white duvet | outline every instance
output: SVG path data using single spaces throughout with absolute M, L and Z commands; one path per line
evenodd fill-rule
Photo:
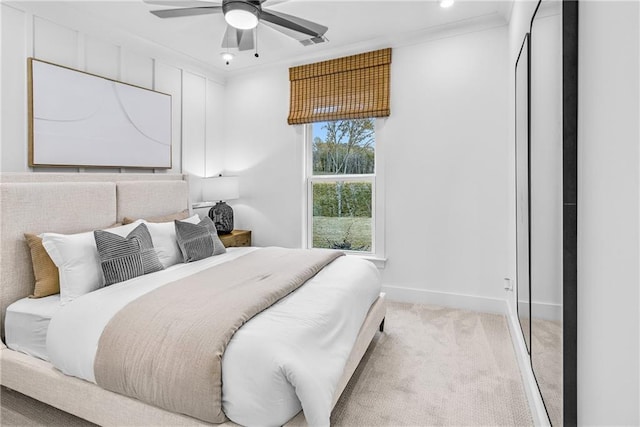
M 333 395 L 352 347 L 368 310 L 379 294 L 381 285 L 378 271 L 372 263 L 358 258 L 345 256 L 338 258 L 296 291 L 253 318 L 237 331 L 227 347 L 222 363 L 223 391 L 223 408 L 227 417 L 238 424 L 267 426 L 284 424 L 303 408 L 309 425 L 328 425 Z M 67 375 L 75 376 L 95 383 L 93 365 L 100 337 L 109 320 L 129 302 L 161 286 L 214 265 L 234 259 L 257 248 L 232 248 L 225 254 L 188 264 L 180 264 L 161 271 L 109 286 L 76 299 L 61 308 L 51 320 L 47 335 L 47 352 L 51 363 Z

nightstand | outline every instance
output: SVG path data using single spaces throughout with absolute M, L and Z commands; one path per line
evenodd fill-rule
M 251 230 L 234 230 L 228 234 L 221 234 L 218 236 L 225 247 L 234 247 L 251 246 Z

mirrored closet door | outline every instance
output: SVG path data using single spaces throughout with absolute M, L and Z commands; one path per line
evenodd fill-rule
M 562 156 L 562 13 L 560 1 L 542 0 L 532 20 L 529 37 L 530 45 L 530 198 L 531 202 L 530 217 L 530 314 L 531 341 L 530 351 L 532 367 L 549 418 L 553 426 L 563 426 L 562 405 L 563 379 L 562 322 L 562 292 L 563 288 L 562 261 L 563 240 L 562 235 L 562 203 L 563 199 Z
M 518 316 L 526 345 L 530 355 L 531 366 L 550 422 L 553 426 L 576 425 L 577 419 L 576 367 L 577 223 L 577 82 L 578 1 L 574 0 L 540 0 L 531 19 L 530 32 L 525 36 L 516 65 L 516 159 L 516 280 Z

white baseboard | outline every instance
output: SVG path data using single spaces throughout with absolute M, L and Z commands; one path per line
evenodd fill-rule
M 554 321 L 562 321 L 562 317 L 563 311 L 562 305 L 549 303 L 537 302 L 531 302 L 532 316 L 533 318 Z
M 501 314 L 507 314 L 507 304 L 505 299 L 483 297 L 479 296 L 460 294 L 435 291 L 383 284 L 382 291 L 386 293 L 388 300 L 401 302 L 430 304 L 476 311 Z
M 550 427 L 549 420 L 532 369 L 529 356 L 516 314 L 513 311 L 510 306 L 507 306 L 507 312 L 506 316 L 514 349 L 522 377 L 523 383 L 529 404 L 535 426 Z

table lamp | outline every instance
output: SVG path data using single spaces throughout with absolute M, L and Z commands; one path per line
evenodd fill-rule
M 209 210 L 208 215 L 215 224 L 218 234 L 230 234 L 234 227 L 233 209 L 224 202 L 239 198 L 239 192 L 238 177 L 232 176 L 221 176 L 208 178 L 203 180 L 203 199 L 210 202 L 217 201 L 217 203 Z

